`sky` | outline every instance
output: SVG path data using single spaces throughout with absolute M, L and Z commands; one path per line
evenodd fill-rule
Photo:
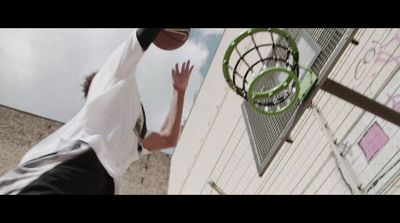
M 65 123 L 69 121 L 83 107 L 84 101 L 81 85 L 86 75 L 99 69 L 108 57 L 135 29 L 0 29 L 0 104 L 37 115 Z M 190 79 L 186 94 L 183 115 L 186 119 L 194 102 L 194 97 L 204 79 L 223 33 L 225 29 L 191 29 L 190 39 L 180 48 L 174 51 L 162 51 L 152 44 L 143 57 L 137 68 L 137 80 L 142 102 L 145 109 L 148 129 L 158 131 L 161 127 L 168 112 L 172 95 L 172 87 L 171 70 L 177 62 L 181 64 L 189 58 L 195 66 Z M 171 153 L 173 149 L 168 149 L 163 152 Z

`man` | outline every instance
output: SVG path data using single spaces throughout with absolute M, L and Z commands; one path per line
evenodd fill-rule
M 168 116 L 160 132 L 153 132 L 145 134 L 144 114 L 140 101 L 135 75 L 136 67 L 144 53 L 160 31 L 159 29 L 138 29 L 137 33 L 132 35 L 111 54 L 105 63 L 93 78 L 87 88 L 86 102 L 82 109 L 65 125 L 33 147 L 24 156 L 16 169 L 9 172 L 0 178 L 0 194 L 118 194 L 120 178 L 132 162 L 138 159 L 139 154 L 138 145 L 143 146 L 148 152 L 175 146 L 179 135 L 183 104 L 186 89 L 193 66 L 190 66 L 190 61 L 183 63 L 180 70 L 177 63 L 172 73 L 174 92 Z

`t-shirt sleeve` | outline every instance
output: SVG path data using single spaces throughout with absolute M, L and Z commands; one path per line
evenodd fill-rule
M 135 33 L 131 33 L 129 37 L 115 50 L 111 54 L 106 60 L 104 64 L 97 73 L 91 84 L 89 92 L 86 101 L 90 101 L 94 98 L 106 91 L 120 80 L 125 78 L 129 75 L 134 75 L 136 67 L 142 57 L 144 53 L 136 37 Z

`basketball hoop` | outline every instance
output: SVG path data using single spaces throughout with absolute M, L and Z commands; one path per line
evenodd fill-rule
M 233 40 L 226 51 L 223 62 L 223 72 L 225 79 L 230 87 L 239 95 L 249 102 L 252 107 L 257 111 L 263 114 L 270 115 L 275 115 L 285 111 L 295 104 L 303 93 L 300 90 L 301 85 L 299 81 L 299 52 L 295 41 L 287 31 L 281 29 L 271 28 L 255 28 L 242 33 L 237 38 Z M 309 69 L 305 69 L 308 74 L 313 72 Z
M 261 113 L 271 115 L 279 114 L 292 106 L 297 101 L 299 94 L 299 81 L 295 73 L 287 69 L 280 67 L 274 67 L 272 68 L 268 68 L 262 71 L 251 83 L 248 90 L 246 99 L 255 110 Z M 280 84 L 268 90 L 262 87 L 264 85 L 263 80 L 270 80 L 269 76 L 271 76 L 278 73 L 287 75 L 287 79 Z M 258 90 L 255 89 L 262 89 Z

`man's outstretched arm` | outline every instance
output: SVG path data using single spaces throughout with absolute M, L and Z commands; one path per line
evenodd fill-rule
M 177 63 L 175 67 L 172 71 L 173 86 L 174 88 L 172 100 L 169 112 L 164 124 L 159 132 L 152 132 L 144 139 L 143 144 L 144 148 L 150 151 L 153 151 L 175 146 L 177 143 L 180 132 L 180 127 L 185 94 L 189 79 L 194 66 L 190 66 L 190 59 L 187 63 L 183 63 L 180 71 Z

